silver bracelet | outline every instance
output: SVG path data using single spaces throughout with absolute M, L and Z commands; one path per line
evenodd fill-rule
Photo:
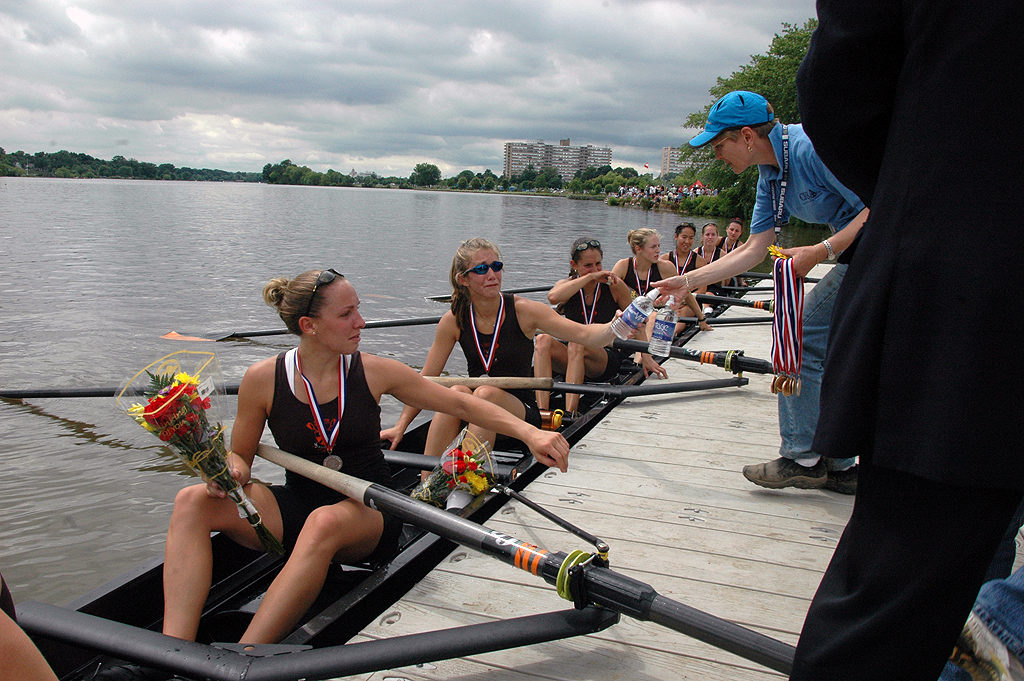
M 688 291 L 692 290 L 689 283 L 688 278 L 688 273 L 684 273 L 683 275 L 684 279 L 684 283 Z
M 836 258 L 836 254 L 831 244 L 827 238 L 822 243 L 826 248 L 827 252 L 827 256 L 826 261 L 834 261 Z

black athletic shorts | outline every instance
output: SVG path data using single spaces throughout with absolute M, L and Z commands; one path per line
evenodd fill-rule
M 279 507 L 283 522 L 284 532 L 282 543 L 289 553 L 294 549 L 296 540 L 309 514 L 318 507 L 337 503 L 347 498 L 347 496 L 318 485 L 312 494 L 310 489 L 297 490 L 287 485 L 273 485 L 268 488 L 274 495 Z M 403 525 L 402 521 L 382 512 L 384 527 L 380 540 L 373 552 L 361 560 L 361 562 L 376 563 L 387 560 L 396 554 Z
M 623 359 L 627 354 L 613 347 L 604 347 L 607 358 L 606 365 L 604 372 L 600 375 L 596 377 L 586 377 L 595 382 L 608 382 L 618 374 Z

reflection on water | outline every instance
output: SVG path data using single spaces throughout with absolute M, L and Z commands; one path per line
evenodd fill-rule
M 262 303 L 260 292 L 267 279 L 330 266 L 349 275 L 360 294 L 362 315 L 369 320 L 440 315 L 446 308 L 423 297 L 448 293 L 447 272 L 457 243 L 474 235 L 489 238 L 503 248 L 505 288 L 547 285 L 566 275 L 570 242 L 584 234 L 602 240 L 606 268 L 627 255 L 626 230 L 647 225 L 661 231 L 663 248 L 669 249 L 678 215 L 608 207 L 598 202 L 513 196 L 235 184 L 0 178 L 0 291 L 0 386 L 7 388 L 80 387 L 117 384 L 157 358 L 179 349 L 214 347 L 225 381 L 237 383 L 248 364 L 293 346 L 293 337 L 274 336 L 217 343 L 186 343 L 159 338 L 168 331 L 200 336 L 282 327 L 273 310 Z M 19 601 L 33 599 L 62 604 L 111 579 L 145 559 L 160 555 L 175 492 L 193 481 L 171 455 L 114 406 L 113 398 L 0 400 L 0 439 L 5 447 L 0 484 L 0 567 Z M 433 326 L 364 330 L 362 349 L 420 367 L 433 335 Z M 278 468 L 258 460 L 253 475 L 269 482 L 284 478 Z M 387 397 L 382 403 L 384 426 L 394 423 L 401 406 Z M 463 374 L 465 361 L 455 352 L 447 370 Z M 821 240 L 820 231 L 796 239 Z

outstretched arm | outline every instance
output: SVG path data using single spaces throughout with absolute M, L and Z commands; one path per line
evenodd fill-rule
M 683 289 L 693 290 L 737 275 L 750 269 L 762 261 L 767 255 L 767 248 L 774 240 L 774 232 L 770 229 L 752 235 L 744 245 L 715 261 L 682 275 L 676 275 L 655 284 L 665 294 L 671 294 L 680 299 Z
M 783 253 L 793 258 L 794 262 L 794 271 L 798 277 L 804 277 L 816 265 L 826 260 L 829 254 L 824 242 L 813 245 L 784 249 Z M 829 244 L 837 255 L 848 248 L 868 218 L 869 209 L 865 208 L 859 213 L 843 228 L 828 238 Z
M 526 443 L 537 460 L 546 465 L 556 467 L 563 471 L 567 470 L 569 446 L 566 440 L 558 433 L 540 430 L 513 415 L 498 405 L 485 401 L 470 394 L 448 389 L 425 379 L 412 369 L 394 360 L 364 354 L 367 366 L 367 377 L 374 395 L 388 393 L 416 409 L 428 409 L 453 415 L 463 421 L 474 423 L 490 430 L 519 439 Z

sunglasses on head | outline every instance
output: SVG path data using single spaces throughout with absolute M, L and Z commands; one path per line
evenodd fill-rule
M 490 263 L 482 263 L 466 270 L 465 273 L 474 273 L 480 275 L 485 275 L 489 268 L 495 272 L 501 271 L 503 267 L 503 262 L 497 260 Z
M 574 248 L 574 252 L 579 252 L 584 251 L 591 248 L 601 249 L 601 245 L 599 241 L 595 240 L 590 240 L 577 244 Z
M 321 271 L 314 284 L 305 312 L 303 316 L 309 317 L 311 312 L 313 303 L 317 292 L 319 288 L 332 282 L 335 278 L 344 276 L 332 268 Z

